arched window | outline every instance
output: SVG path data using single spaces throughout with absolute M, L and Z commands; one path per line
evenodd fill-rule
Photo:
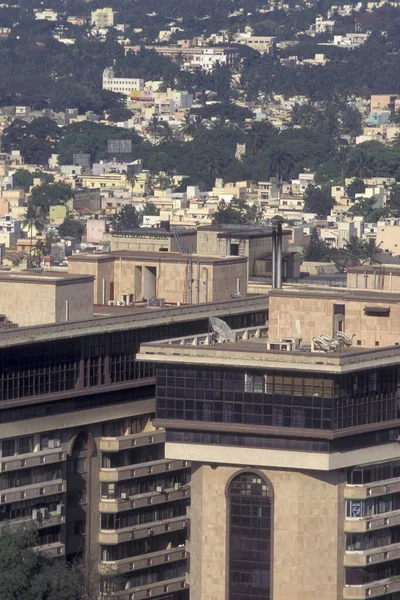
M 247 472 L 242 472 L 232 479 L 227 490 L 228 501 L 229 529 L 228 535 L 229 553 L 228 563 L 229 577 L 229 589 L 228 600 L 271 600 L 272 596 L 271 587 L 271 577 L 272 527 L 273 515 L 272 511 L 273 493 L 271 484 L 257 473 Z

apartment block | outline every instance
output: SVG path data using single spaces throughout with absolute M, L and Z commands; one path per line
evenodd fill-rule
M 0 338 L 0 528 L 35 525 L 38 530 L 38 547 L 49 555 L 73 561 L 84 560 L 89 587 L 121 600 L 140 600 L 151 597 L 166 600 L 187 600 L 189 588 L 186 581 L 190 491 L 190 464 L 187 459 L 171 460 L 165 457 L 165 430 L 154 427 L 154 368 L 151 362 L 137 362 L 136 354 L 142 342 L 187 334 L 200 335 L 207 334 L 209 316 L 225 318 L 233 328 L 265 324 L 267 316 L 267 297 L 247 300 L 241 299 L 199 307 L 131 310 L 121 316 L 99 317 L 72 322 L 4 330 Z
M 153 424 L 166 430 L 165 455 L 171 460 L 188 459 L 191 463 L 191 522 L 187 546 L 190 568 L 187 578 L 191 600 L 253 600 L 322 599 L 365 600 L 371 597 L 383 600 L 398 600 L 400 592 L 400 469 L 399 450 L 400 428 L 399 398 L 400 348 L 394 340 L 398 334 L 398 295 L 359 290 L 330 292 L 272 289 L 269 298 L 269 327 L 250 327 L 245 331 L 235 331 L 221 325 L 204 336 L 185 335 L 180 338 L 142 344 L 138 359 L 155 363 L 156 370 L 156 416 Z

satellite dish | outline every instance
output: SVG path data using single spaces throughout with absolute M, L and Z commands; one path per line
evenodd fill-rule
M 216 317 L 210 317 L 209 321 L 210 327 L 212 330 L 218 337 L 217 343 L 223 343 L 228 341 L 235 342 L 236 338 L 235 334 L 225 321 Z

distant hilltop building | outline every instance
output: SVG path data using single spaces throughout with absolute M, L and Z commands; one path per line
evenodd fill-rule
M 131 92 L 135 91 L 139 91 L 143 90 L 144 86 L 144 80 L 139 78 L 119 78 L 114 76 L 114 71 L 112 67 L 104 69 L 103 76 L 102 85 L 103 89 L 119 93 L 130 96 Z
M 114 13 L 113 9 L 109 7 L 98 9 L 91 12 L 91 25 L 96 27 L 103 28 L 112 27 L 114 24 Z

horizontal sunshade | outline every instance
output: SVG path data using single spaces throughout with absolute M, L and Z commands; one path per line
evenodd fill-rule
M 373 314 L 380 315 L 389 315 L 390 313 L 390 307 L 389 307 L 388 307 L 366 306 L 364 310 L 367 315 L 375 315 Z

